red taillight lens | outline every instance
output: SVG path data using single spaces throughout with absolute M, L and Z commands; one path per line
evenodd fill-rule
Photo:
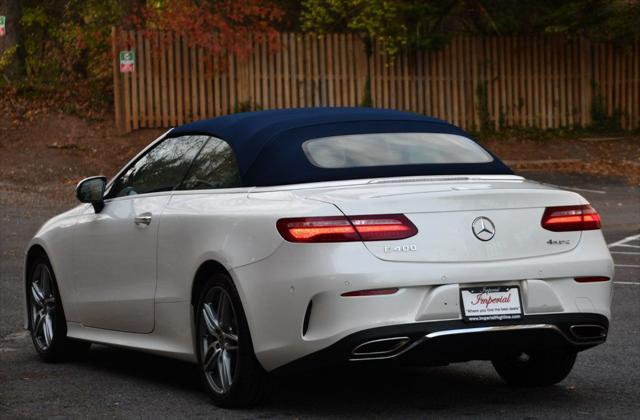
M 601 220 L 599 214 L 589 205 L 580 205 L 576 206 L 572 206 L 550 207 L 546 208 L 542 218 L 541 224 L 543 228 L 555 232 L 576 231 L 600 229 L 601 225 Z
M 386 289 L 376 289 L 362 290 L 342 293 L 341 296 L 346 297 L 376 296 L 395 294 L 398 290 L 398 288 L 388 288 Z
M 610 280 L 609 277 L 599 276 L 587 276 L 583 277 L 575 277 L 574 280 L 579 283 L 586 283 L 601 282 L 605 282 Z
M 418 230 L 405 215 L 398 214 L 391 215 L 342 216 L 295 218 L 280 219 L 277 223 L 277 229 L 284 239 L 291 242 L 316 243 L 327 242 L 371 241 L 386 240 L 396 240 L 408 238 L 417 234 Z

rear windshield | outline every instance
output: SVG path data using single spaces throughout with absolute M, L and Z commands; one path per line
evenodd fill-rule
M 322 168 L 353 168 L 358 167 L 427 164 L 486 163 L 493 161 L 492 156 L 470 139 L 459 135 L 436 133 L 413 133 L 383 133 L 342 135 L 309 140 L 303 143 L 302 147 L 306 156 L 313 165 Z

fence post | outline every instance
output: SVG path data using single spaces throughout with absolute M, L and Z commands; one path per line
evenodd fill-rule
M 112 26 L 111 36 L 112 44 L 112 60 L 113 82 L 114 106 L 114 116 L 116 127 L 118 132 L 122 132 L 122 120 L 121 87 L 119 75 L 119 68 L 118 61 L 119 57 L 118 50 L 118 31 L 116 27 Z
M 581 92 L 580 98 L 581 102 L 581 115 L 580 122 L 583 127 L 589 126 L 592 123 L 591 118 L 591 111 L 593 96 L 592 56 L 591 51 L 591 45 L 588 39 L 581 37 L 580 40 L 580 62 Z

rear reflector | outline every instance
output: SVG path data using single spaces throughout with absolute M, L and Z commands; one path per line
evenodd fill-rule
M 352 297 L 371 296 L 386 295 L 395 294 L 398 290 L 398 288 L 388 288 L 386 289 L 376 289 L 364 290 L 348 292 L 341 294 L 341 296 L 346 297 Z
M 367 241 L 394 240 L 405 239 L 417 234 L 418 230 L 408 218 L 400 213 L 390 215 L 342 216 L 321 217 L 289 218 L 278 220 L 276 225 L 279 232 L 284 239 L 291 242 L 313 243 L 332 242 Z
M 556 232 L 577 231 L 601 229 L 601 220 L 599 214 L 589 205 L 579 205 L 577 206 L 572 206 L 550 207 L 546 208 L 542 218 L 541 224 L 544 229 Z
M 575 277 L 575 281 L 579 283 L 584 283 L 601 282 L 605 282 L 610 280 L 609 277 L 599 276 L 587 276 L 583 277 Z

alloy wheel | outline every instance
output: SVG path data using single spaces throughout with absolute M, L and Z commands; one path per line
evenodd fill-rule
M 53 341 L 56 312 L 56 300 L 53 279 L 49 267 L 45 264 L 40 264 L 35 267 L 33 272 L 30 291 L 31 297 L 30 301 L 31 305 L 31 328 L 33 337 L 36 344 L 41 351 L 47 351 L 51 346 Z
M 238 335 L 238 319 L 231 299 L 227 291 L 220 287 L 214 287 L 208 292 L 201 309 L 201 319 L 199 329 L 200 335 L 201 363 L 207 382 L 216 393 L 224 394 L 233 386 L 238 359 L 239 344 Z

